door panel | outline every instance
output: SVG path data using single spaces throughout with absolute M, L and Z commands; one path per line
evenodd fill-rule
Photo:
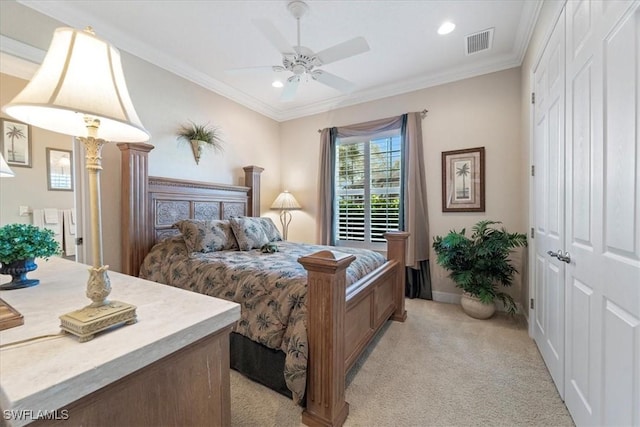
M 562 374 L 561 370 L 564 345 L 564 323 L 562 320 L 564 315 L 563 298 L 558 298 L 559 290 L 563 290 L 564 284 L 563 275 L 558 266 L 551 262 L 549 262 L 546 269 L 547 277 L 547 292 L 544 297 L 547 314 L 547 330 L 546 343 L 551 351 L 551 356 L 558 366 L 549 367 L 554 370 L 552 376 Z
M 533 225 L 536 232 L 533 279 L 536 307 L 531 313 L 533 335 L 557 387 L 577 425 L 640 425 L 640 61 L 640 1 L 569 0 L 534 71 L 534 87 L 539 102 L 534 108 L 533 155 L 537 173 L 533 180 Z M 548 250 L 557 253 L 558 248 L 571 257 L 562 262 L 548 256 Z
M 633 374 L 638 372 L 638 355 L 637 350 L 640 346 L 640 320 L 637 315 L 626 310 L 611 301 L 606 301 L 604 309 L 604 339 L 603 346 L 604 354 L 603 365 L 604 377 L 603 404 L 604 408 L 603 419 L 603 425 L 630 426 L 639 424 L 638 413 L 640 399 L 637 388 L 633 385 L 638 383 Z
M 640 1 L 567 1 L 567 91 L 566 116 L 568 120 L 566 139 L 566 249 L 572 257 L 565 272 L 567 286 L 566 311 L 565 402 L 577 425 L 640 425 L 640 274 L 640 178 L 639 75 L 638 67 L 639 47 Z
M 590 130 L 591 126 L 590 104 L 592 79 L 591 70 L 592 63 L 590 60 L 578 73 L 572 81 L 572 90 L 573 96 L 570 101 L 573 106 L 573 120 L 571 126 L 573 131 L 574 139 L 572 158 L 573 166 L 571 181 L 573 185 L 571 209 L 571 219 L 568 230 L 574 244 L 582 245 L 585 250 L 593 250 L 592 233 L 593 217 L 592 190 L 593 184 L 591 171 L 593 166 L 592 161 L 593 141 Z
M 595 373 L 600 357 L 596 350 L 601 344 L 597 337 L 601 322 L 594 315 L 598 301 L 598 283 L 602 278 L 597 263 L 600 256 L 598 244 L 601 239 L 601 202 L 598 165 L 594 160 L 602 157 L 598 119 L 601 103 L 594 99 L 598 92 L 598 83 L 601 79 L 597 64 L 599 60 L 593 49 L 595 14 L 599 13 L 599 5 L 591 0 L 567 4 L 567 94 L 566 115 L 572 119 L 568 123 L 566 135 L 567 160 L 566 164 L 568 208 L 566 250 L 570 252 L 573 261 L 567 267 L 567 279 L 568 286 L 566 310 L 567 323 L 566 370 L 565 402 L 578 425 L 590 424 L 599 408 L 598 400 L 601 393 Z
M 535 264 L 534 275 L 536 308 L 532 313 L 534 338 L 561 396 L 564 391 L 564 329 L 565 325 L 564 316 L 565 293 L 564 284 L 564 263 L 548 255 L 549 251 L 556 252 L 563 247 L 565 207 L 564 198 L 564 143 L 565 125 L 564 12 L 560 17 L 542 56 L 534 72 L 536 103 L 534 107 L 535 124 L 533 153 L 536 172 L 533 183 L 533 191 L 535 203 L 534 215 L 535 243 Z
M 567 398 L 571 391 L 575 393 L 580 400 L 582 405 L 592 412 L 593 392 L 590 386 L 590 372 L 593 362 L 590 350 L 592 346 L 591 338 L 592 332 L 591 312 L 593 308 L 593 289 L 578 280 L 574 280 L 569 290 L 568 300 L 572 302 L 567 328 L 573 333 L 567 336 L 567 360 L 566 367 L 568 380 L 567 385 Z
M 637 173 L 638 155 L 638 85 L 638 35 L 640 24 L 640 12 L 637 12 L 620 21 L 603 42 L 606 83 L 604 87 L 605 144 L 605 215 L 606 221 L 605 240 L 606 250 L 618 254 L 624 258 L 636 262 L 640 260 L 640 250 L 638 228 L 639 211 L 636 209 L 638 189 Z M 636 82 L 635 91 L 632 83 Z
M 603 398 L 602 423 L 608 425 L 640 425 L 640 191 L 640 72 L 638 60 L 640 56 L 640 5 L 637 1 L 630 7 L 623 4 L 607 5 L 603 28 L 602 46 L 604 66 L 604 83 L 603 88 L 604 110 L 604 211 L 605 223 L 602 266 L 607 273 L 607 280 L 603 283 L 601 307 L 603 322 L 602 370 Z

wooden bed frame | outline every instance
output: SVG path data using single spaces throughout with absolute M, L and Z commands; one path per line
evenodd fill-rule
M 345 375 L 377 332 L 388 319 L 403 322 L 407 315 L 404 305 L 406 232 L 392 232 L 384 235 L 388 242 L 387 263 L 347 288 L 345 270 L 355 258 L 351 255 L 332 251 L 323 251 L 298 259 L 308 272 L 308 335 L 309 347 L 307 377 L 306 408 L 302 414 L 302 422 L 308 425 L 341 426 L 348 415 L 348 404 L 345 400 Z M 154 147 L 148 144 L 134 143 L 120 143 L 121 152 L 122 218 L 122 272 L 137 277 L 144 257 L 158 239 L 177 233 L 172 224 L 181 219 L 227 219 L 236 215 L 260 216 L 260 175 L 263 169 L 256 166 L 245 166 L 245 186 L 223 185 L 148 176 L 148 154 Z

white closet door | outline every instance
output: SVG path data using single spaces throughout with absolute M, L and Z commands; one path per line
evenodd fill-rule
M 640 11 L 637 2 L 626 1 L 595 0 L 591 1 L 568 1 L 566 5 L 567 33 L 566 71 L 567 75 L 566 192 L 566 249 L 572 258 L 566 267 L 566 338 L 565 402 L 577 425 L 639 426 L 640 422 L 640 115 L 639 105 Z
M 531 312 L 530 321 L 533 321 L 533 336 L 561 396 L 564 389 L 564 302 L 565 264 L 556 257 L 551 257 L 548 252 L 556 253 L 563 247 L 565 215 L 564 210 L 564 193 L 565 89 L 564 55 L 565 51 L 565 19 L 563 11 L 546 46 L 540 61 L 534 71 L 534 90 L 535 94 L 534 115 L 534 146 L 533 151 L 535 170 L 533 181 L 535 245 L 535 253 L 533 259 L 533 272 L 535 309 Z

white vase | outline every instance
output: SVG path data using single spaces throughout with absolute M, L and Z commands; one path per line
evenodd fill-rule
M 478 319 L 487 319 L 491 317 L 495 313 L 496 307 L 494 302 L 487 304 L 483 302 L 478 298 L 468 293 L 463 292 L 461 299 L 461 305 L 465 313 L 471 317 Z

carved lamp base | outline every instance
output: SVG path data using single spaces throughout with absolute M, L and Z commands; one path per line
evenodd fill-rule
M 93 339 L 96 333 L 106 330 L 117 325 L 127 325 L 137 323 L 136 307 L 130 304 L 116 301 L 109 301 L 104 305 L 97 307 L 88 306 L 82 309 L 60 316 L 62 330 L 78 337 L 80 342 L 85 342 Z

